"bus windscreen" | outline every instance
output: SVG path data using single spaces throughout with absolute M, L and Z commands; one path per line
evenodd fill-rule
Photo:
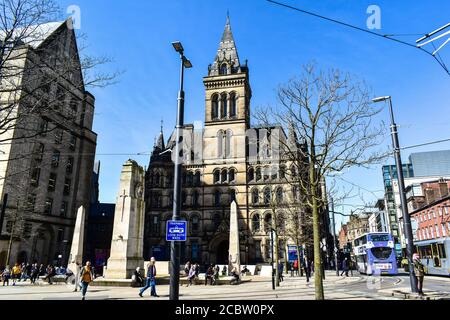
M 389 236 L 388 234 L 374 234 L 370 235 L 370 241 L 375 242 L 386 242 L 390 241 Z

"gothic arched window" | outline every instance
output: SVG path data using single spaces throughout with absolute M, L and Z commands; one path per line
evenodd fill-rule
M 261 179 L 262 175 L 261 174 L 261 168 L 257 168 L 256 171 L 256 181 L 262 180 Z
M 219 116 L 219 103 L 218 96 L 216 93 L 212 98 L 212 119 L 217 119 Z
M 228 175 L 229 177 L 228 178 L 229 182 L 234 182 L 235 180 L 235 171 L 234 169 L 230 169 Z
M 233 134 L 231 130 L 227 130 L 226 132 L 225 143 L 225 155 L 228 159 L 229 158 L 232 156 L 231 145 L 232 145 L 231 142 Z
M 260 215 L 258 214 L 254 214 L 252 218 L 252 228 L 253 232 L 259 232 L 260 230 Z
M 193 184 L 193 173 L 191 172 L 190 171 L 187 175 L 187 184 L 188 186 L 192 186 Z
M 268 232 L 269 232 L 272 226 L 272 215 L 269 213 L 265 215 L 264 220 L 265 224 L 264 228 L 265 226 L 265 231 Z
M 224 140 L 224 134 L 222 130 L 219 130 L 217 133 L 217 158 L 223 158 L 224 156 L 223 148 L 224 144 L 223 138 Z
M 160 174 L 157 172 L 154 176 L 154 185 L 158 187 L 159 185 L 160 187 Z
M 258 204 L 259 202 L 259 193 L 258 189 L 254 188 L 256 189 L 253 189 L 251 194 L 252 196 L 252 200 L 251 198 L 252 204 Z
M 237 103 L 237 99 L 235 93 L 231 93 L 230 96 L 229 100 L 230 102 L 230 116 L 231 118 L 236 117 L 237 113 L 237 109 L 236 107 Z
M 250 168 L 248 172 L 248 179 L 249 181 L 253 181 L 254 179 L 254 169 L 252 168 Z
M 221 119 L 226 119 L 228 115 L 228 111 L 227 98 L 226 94 L 222 94 L 221 99 Z
M 199 171 L 197 171 L 194 176 L 194 185 L 196 186 L 200 186 L 201 182 L 201 176 Z
M 265 188 L 263 193 L 264 197 L 264 203 L 265 205 L 269 205 L 271 200 L 271 192 L 270 188 Z
M 221 182 L 223 183 L 227 182 L 227 177 L 228 179 L 227 174 L 227 170 L 223 169 L 225 170 L 222 170 L 221 175 Z
M 193 233 L 197 233 L 200 229 L 200 220 L 198 216 L 196 215 L 194 215 L 191 219 L 191 232 Z
M 283 201 L 283 190 L 280 186 L 276 191 L 276 199 L 277 203 L 282 203 Z
M 214 183 L 219 183 L 220 181 L 220 172 L 219 170 L 215 170 L 213 176 L 214 174 Z
M 228 64 L 225 63 L 221 64 L 219 71 L 219 74 L 222 75 L 227 75 L 228 67 L 227 69 L 227 65 Z

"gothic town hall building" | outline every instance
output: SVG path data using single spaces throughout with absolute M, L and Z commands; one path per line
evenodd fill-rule
M 205 109 L 205 123 L 198 138 L 198 130 L 191 125 L 186 125 L 185 130 L 193 132 L 194 141 L 200 142 L 201 148 L 185 156 L 183 167 L 182 207 L 181 217 L 188 222 L 188 241 L 181 246 L 181 263 L 188 260 L 203 263 L 227 263 L 229 243 L 229 224 L 230 204 L 234 199 L 238 206 L 241 262 L 245 264 L 261 263 L 270 261 L 270 227 L 272 216 L 271 199 L 284 197 L 288 201 L 295 201 L 298 192 L 286 180 L 285 171 L 289 164 L 278 161 L 275 167 L 271 158 L 267 161 L 259 155 L 267 153 L 262 147 L 271 128 L 252 128 L 250 124 L 250 103 L 252 95 L 247 64 L 241 64 L 231 29 L 229 19 L 228 20 L 213 64 L 208 67 L 208 74 L 203 80 L 206 94 Z M 172 218 L 173 188 L 173 164 L 170 151 L 174 146 L 175 132 L 171 136 L 166 145 L 162 131 L 154 147 L 146 174 L 146 217 L 144 241 L 144 257 L 147 261 L 152 255 L 158 260 L 170 260 L 170 243 L 165 241 L 166 221 Z M 252 139 L 248 132 L 254 133 L 253 138 L 257 140 L 257 156 L 252 156 L 248 141 Z M 281 128 L 280 139 L 289 139 Z M 285 240 L 281 239 L 280 248 L 285 248 Z

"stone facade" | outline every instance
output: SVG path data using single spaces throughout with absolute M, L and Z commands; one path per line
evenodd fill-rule
M 0 190 L 1 199 L 8 193 L 7 207 L 0 239 L 0 266 L 5 263 L 11 231 L 13 235 L 10 263 L 20 262 L 65 263 L 68 259 L 77 210 L 80 206 L 89 208 L 90 185 L 95 155 L 97 135 L 92 131 L 95 99 L 84 87 L 74 30 L 70 18 L 67 22 L 51 23 L 40 26 L 40 38 L 17 48 L 17 59 L 12 62 L 21 68 L 14 82 L 16 87 L 11 87 L 11 79 L 2 78 L 2 88 L 1 101 L 2 105 L 14 103 L 14 114 L 20 115 L 14 119 L 18 123 L 0 135 L 0 140 L 14 138 L 0 146 Z M 21 88 L 33 91 L 33 96 L 26 99 L 21 98 Z M 42 112 L 29 114 L 30 104 Z
M 271 204 L 273 199 L 284 199 L 288 203 L 296 203 L 300 198 L 298 190 L 287 182 L 290 163 L 284 160 L 281 148 L 276 149 L 273 141 L 290 139 L 296 134 L 286 135 L 283 128 L 277 126 L 261 128 L 252 127 L 250 123 L 250 103 L 252 95 L 248 65 L 240 62 L 228 19 L 213 65 L 208 66 L 208 74 L 203 80 L 205 91 L 205 124 L 203 128 L 186 125 L 184 132 L 184 145 L 195 145 L 192 152 L 184 153 L 182 200 L 181 218 L 188 221 L 188 241 L 181 244 L 181 261 L 191 260 L 201 263 L 228 263 L 230 208 L 232 201 L 236 201 L 238 215 L 240 264 L 252 264 L 270 261 L 270 239 L 269 232 L 272 216 Z M 146 202 L 146 223 L 144 241 L 144 259 L 149 260 L 153 255 L 158 260 L 169 260 L 171 244 L 165 241 L 165 229 L 167 220 L 171 220 L 173 204 L 173 165 L 171 151 L 174 145 L 174 132 L 166 144 L 162 131 L 155 145 L 146 174 L 145 196 Z M 283 258 L 287 240 L 280 237 L 280 253 Z

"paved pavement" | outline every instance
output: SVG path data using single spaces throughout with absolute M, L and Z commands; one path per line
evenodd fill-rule
M 197 285 L 188 287 L 184 286 L 180 287 L 180 300 L 273 300 L 277 299 L 286 300 L 309 300 L 314 299 L 314 289 L 313 278 L 309 284 L 304 277 L 292 277 L 285 275 L 285 281 L 273 292 L 270 278 L 252 277 L 246 277 L 249 281 L 237 286 L 224 285 L 214 286 Z M 406 295 L 392 293 L 396 291 L 409 291 L 409 278 L 405 273 L 397 276 L 369 277 L 355 273 L 353 277 L 337 277 L 334 272 L 327 271 L 324 283 L 325 298 L 336 300 L 404 300 Z M 62 284 L 49 285 L 45 284 L 35 286 L 22 282 L 15 286 L 0 287 L 0 300 L 79 300 L 81 296 L 80 292 L 72 292 L 73 286 Z M 156 289 L 161 298 L 152 298 L 149 291 L 143 298 L 138 297 L 138 288 L 116 287 L 90 287 L 87 296 L 87 300 L 167 300 L 169 296 L 169 285 L 159 285 Z M 424 289 L 426 296 L 435 298 L 450 297 L 450 278 L 434 277 L 425 277 Z

